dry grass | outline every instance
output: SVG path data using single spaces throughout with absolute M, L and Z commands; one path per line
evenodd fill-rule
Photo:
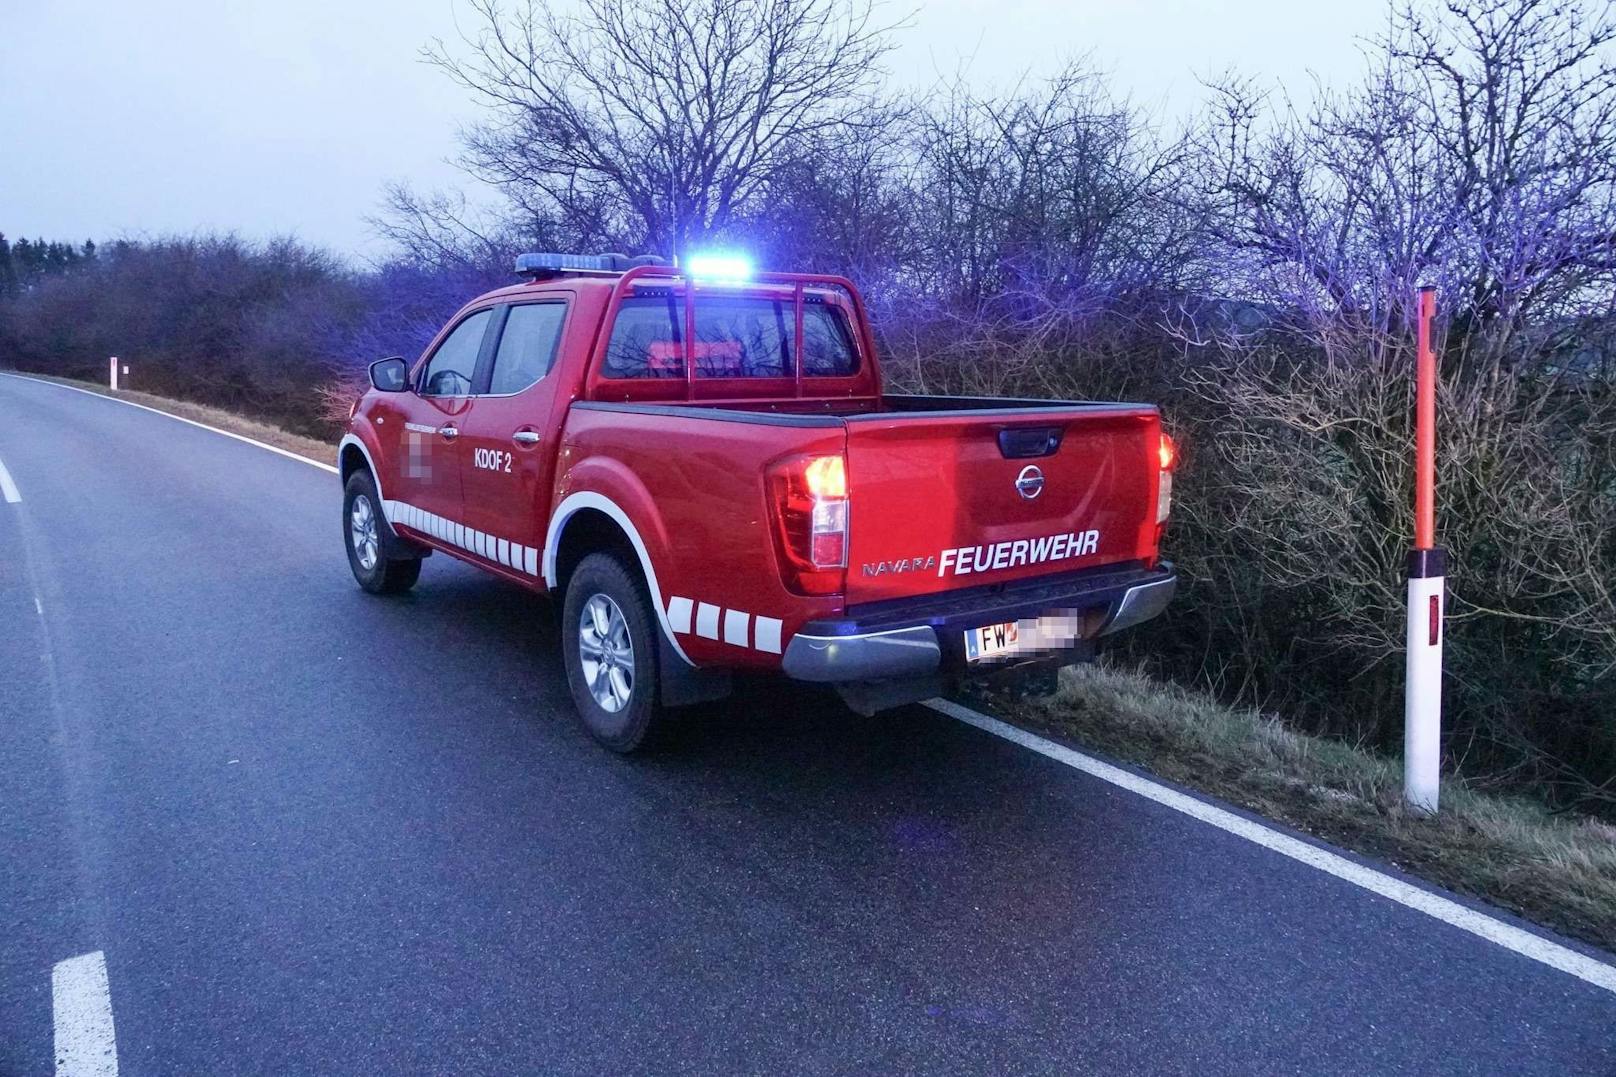
M 336 440 L 326 441 L 293 433 L 271 424 L 246 418 L 219 408 L 133 391 L 114 392 L 101 384 L 28 372 L 17 372 L 26 377 L 63 384 L 107 396 L 123 399 L 161 411 L 255 439 L 324 464 L 335 464 Z
M 1205 697 L 1131 671 L 1083 665 L 1064 670 L 1054 695 L 987 694 L 985 702 L 1023 724 L 1063 735 L 1186 786 L 1199 789 L 1338 844 L 1380 858 L 1455 891 L 1483 899 L 1572 936 L 1616 952 L 1616 828 L 1594 820 L 1555 814 L 1534 800 L 1479 792 L 1453 780 L 1442 783 L 1442 810 L 1434 820 L 1403 810 L 1401 764 L 1341 742 L 1302 735 L 1257 712 L 1227 707 Z

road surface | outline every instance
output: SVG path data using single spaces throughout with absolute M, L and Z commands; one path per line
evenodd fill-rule
M 549 604 L 437 555 L 407 598 L 372 598 L 352 584 L 340 545 L 338 481 L 318 469 L 162 416 L 51 385 L 0 376 L 0 457 L 19 496 L 0 509 L 0 1074 L 51 1073 L 54 1051 L 85 1073 L 104 1062 L 60 1024 L 87 1021 L 83 956 L 103 954 L 119 1074 L 852 1072 L 1609 1074 L 1616 1071 L 1616 994 L 922 707 L 866 721 L 802 687 L 763 683 L 695 720 L 666 755 L 624 761 L 595 748 L 571 717 Z

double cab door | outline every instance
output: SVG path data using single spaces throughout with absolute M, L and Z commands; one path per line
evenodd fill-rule
M 399 485 L 399 497 L 428 511 L 424 533 L 476 560 L 531 581 L 539 578 L 557 448 L 547 442 L 555 426 L 556 378 L 552 375 L 569 306 L 564 295 L 529 302 L 500 304 L 466 314 L 441 340 L 419 369 L 414 392 L 406 395 L 400 459 L 402 472 L 411 472 L 411 451 L 422 465 Z

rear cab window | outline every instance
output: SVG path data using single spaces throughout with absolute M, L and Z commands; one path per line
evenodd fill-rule
M 795 377 L 796 325 L 794 297 L 789 292 L 778 296 L 696 293 L 691 375 L 697 379 L 778 379 Z M 601 374 L 607 379 L 685 378 L 685 310 L 682 292 L 669 291 L 625 297 L 618 310 L 607 347 Z M 803 372 L 805 377 L 849 377 L 859 371 L 859 356 L 845 311 L 817 296 L 805 296 L 803 311 Z

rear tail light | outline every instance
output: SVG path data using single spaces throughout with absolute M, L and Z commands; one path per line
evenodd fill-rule
M 1159 472 L 1159 482 L 1156 521 L 1158 525 L 1163 524 L 1168 520 L 1170 513 L 1173 473 L 1177 464 L 1178 452 L 1176 444 L 1164 431 L 1160 436 L 1158 448 Z
M 844 458 L 840 456 L 793 457 L 769 468 L 768 477 L 771 507 L 774 519 L 776 544 L 784 581 L 791 590 L 804 594 L 832 594 L 844 591 L 849 537 L 849 506 Z
M 1176 467 L 1178 453 L 1176 443 L 1163 431 L 1159 436 L 1158 456 L 1161 470 L 1165 472 L 1172 472 Z

